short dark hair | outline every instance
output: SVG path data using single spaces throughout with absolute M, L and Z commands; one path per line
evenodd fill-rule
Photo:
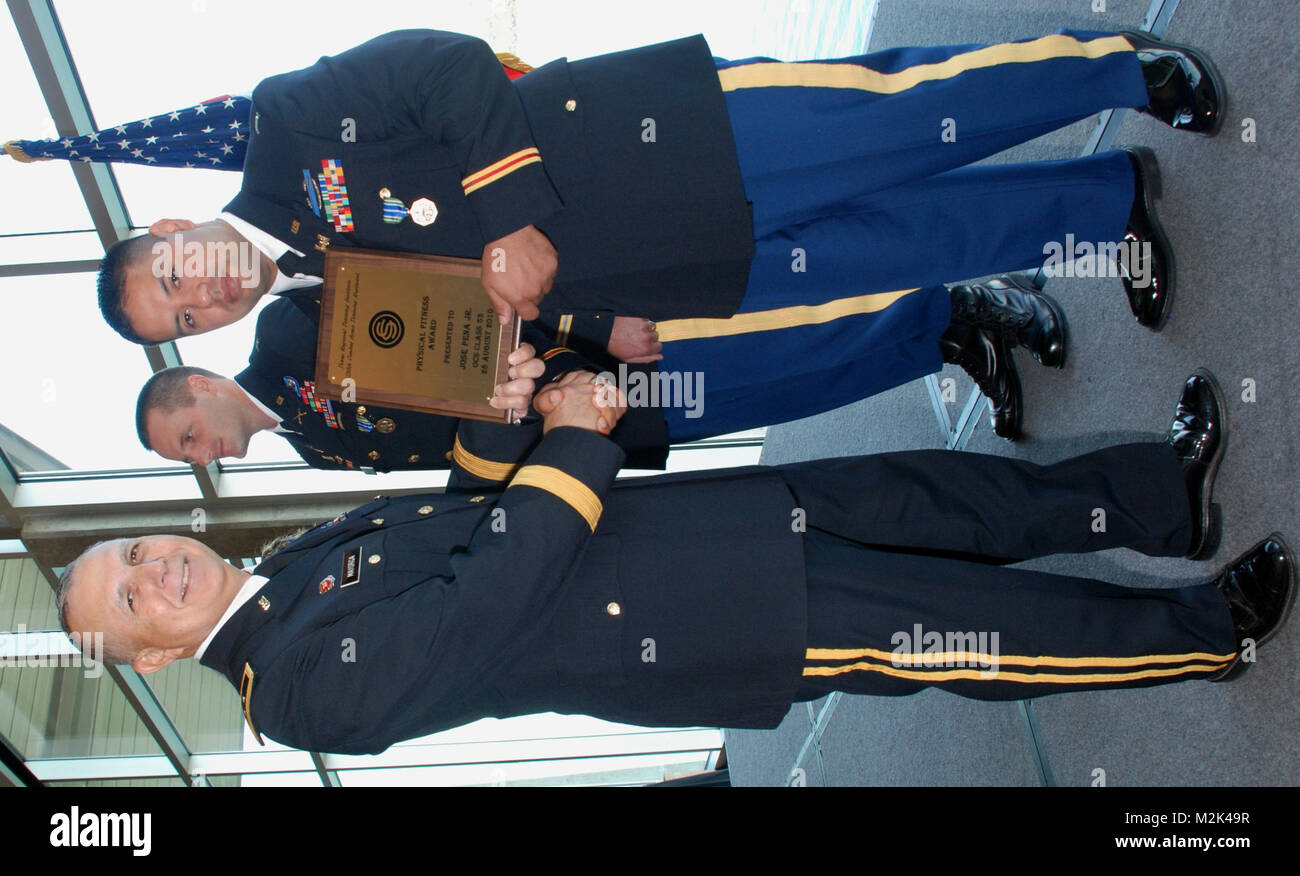
M 60 626 L 64 633 L 71 637 L 72 632 L 68 614 L 67 602 L 74 570 L 80 558 L 106 542 L 100 541 L 90 546 L 64 568 L 59 576 L 56 588 L 55 597 Z M 100 656 L 102 662 L 115 665 L 128 664 L 132 661 L 134 655 L 126 643 L 121 643 L 104 632 L 103 652 Z
M 122 307 L 126 268 L 137 259 L 146 246 L 152 248 L 152 241 L 160 240 L 149 233 L 120 240 L 109 248 L 101 261 L 97 283 L 99 308 L 108 325 L 128 341 L 142 345 L 149 345 L 155 342 L 143 340 L 132 328 Z
M 199 367 L 182 365 L 163 369 L 152 375 L 142 388 L 138 396 L 136 411 L 136 425 L 139 439 L 146 450 L 154 450 L 148 439 L 146 420 L 149 411 L 156 409 L 165 414 L 194 405 L 197 400 L 188 385 L 188 377 L 199 375 L 212 379 L 225 379 L 220 375 Z

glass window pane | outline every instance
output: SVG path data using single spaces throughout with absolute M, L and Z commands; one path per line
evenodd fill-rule
M 134 413 L 137 392 L 151 372 L 142 348 L 119 337 L 104 322 L 95 303 L 94 274 L 79 273 L 0 279 L 0 307 L 4 311 L 5 341 L 0 347 L 0 371 L 19 376 L 6 391 L 6 404 L 0 422 L 53 457 L 58 468 L 97 469 L 158 466 L 163 460 L 144 450 L 136 436 Z
M 26 759 L 97 756 L 158 755 L 162 752 L 121 691 L 100 665 L 82 665 L 78 654 L 77 665 L 67 665 L 72 659 L 61 660 L 65 665 L 15 666 L 10 663 L 0 664 L 0 731 Z
M 54 598 L 54 591 L 32 559 L 2 559 L 0 563 L 0 632 L 33 632 L 59 630 L 59 623 Z
M 67 161 L 49 161 L 22 163 L 4 155 L 0 160 L 0 192 L 4 193 L 0 207 L 0 234 L 92 228 L 93 224 Z M 0 143 L 12 139 L 51 139 L 58 135 L 11 16 L 0 14 L 0 79 L 4 84 L 4 108 Z
M 0 235 L 0 264 L 6 265 L 77 260 L 97 260 L 103 257 L 104 250 L 97 234 L 92 230 L 76 232 L 10 235 L 6 236 Z M 94 273 L 86 273 L 93 285 Z
M 194 752 L 241 751 L 245 724 L 237 691 L 224 676 L 192 659 L 178 660 L 145 678 L 146 682 L 174 724 L 188 748 Z

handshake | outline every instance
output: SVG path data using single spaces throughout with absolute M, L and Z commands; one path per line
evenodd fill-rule
M 546 387 L 534 400 L 534 409 L 544 417 L 544 433 L 561 426 L 574 426 L 595 431 L 608 436 L 626 410 L 626 398 L 613 382 L 585 371 L 567 372 L 558 380 Z
M 509 381 L 496 387 L 491 403 L 495 407 L 513 409 L 520 417 L 526 413 L 530 402 L 534 410 L 544 417 L 544 433 L 559 426 L 575 426 L 608 435 L 626 410 L 626 398 L 613 382 L 584 371 L 569 371 L 547 386 L 534 398 L 535 379 L 544 373 L 544 363 L 537 358 L 533 347 L 525 343 L 509 355 Z

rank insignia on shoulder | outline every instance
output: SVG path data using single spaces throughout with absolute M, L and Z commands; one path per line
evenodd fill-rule
M 334 587 L 336 581 L 335 576 L 329 575 L 319 583 L 318 588 L 320 594 L 323 594 L 330 590 Z

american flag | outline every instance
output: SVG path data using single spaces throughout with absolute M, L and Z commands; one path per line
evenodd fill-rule
M 166 167 L 207 168 L 242 172 L 249 132 L 251 99 L 241 96 L 222 96 L 189 107 L 104 129 L 88 135 L 50 140 L 19 140 L 6 144 L 6 151 L 12 152 L 11 146 L 16 145 L 29 160 L 62 159 L 73 161 L 129 163 Z
M 250 127 L 251 101 L 247 96 L 220 96 L 193 106 L 104 129 L 88 135 L 48 140 L 15 140 L 4 143 L 4 151 L 20 161 L 59 159 L 88 162 L 129 163 L 165 167 L 206 168 L 242 172 Z M 508 79 L 516 79 L 533 69 L 511 53 L 496 53 Z

